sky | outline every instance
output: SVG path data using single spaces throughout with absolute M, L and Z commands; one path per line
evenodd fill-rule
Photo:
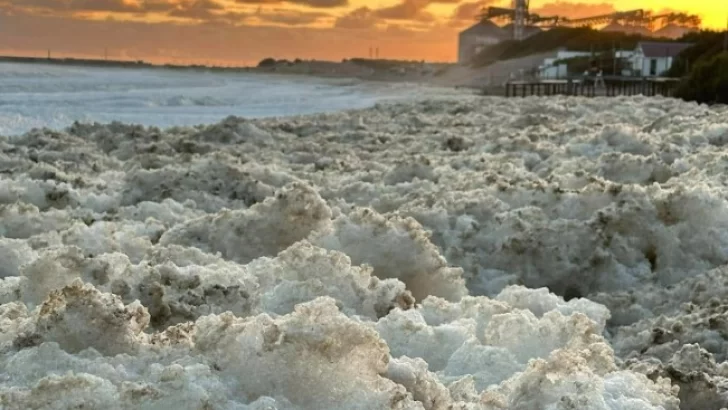
M 368 57 L 370 48 L 378 48 L 380 58 L 389 58 L 436 61 L 452 61 L 456 59 L 457 33 L 475 22 L 478 11 L 485 5 L 508 6 L 508 0 L 163 0 L 0 0 L 0 55 L 45 56 L 49 49 L 53 57 L 79 57 L 142 60 L 158 63 L 234 65 L 252 64 L 266 57 L 338 60 L 355 57 Z M 642 0 L 639 4 L 632 0 L 531 0 L 531 10 L 540 14 L 579 17 L 638 8 L 659 12 L 670 10 L 700 15 L 705 27 L 724 29 L 728 16 L 728 0 Z

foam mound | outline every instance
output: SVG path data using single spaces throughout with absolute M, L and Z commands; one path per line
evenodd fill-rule
M 38 130 L 0 140 L 0 408 L 7 409 L 329 409 L 516 410 L 546 409 L 717 410 L 728 406 L 728 234 L 725 146 L 728 142 L 728 111 L 663 98 L 554 98 L 506 99 L 465 96 L 377 106 L 370 109 L 299 117 L 251 120 L 231 117 L 216 125 L 161 129 L 122 124 L 75 124 L 64 132 Z

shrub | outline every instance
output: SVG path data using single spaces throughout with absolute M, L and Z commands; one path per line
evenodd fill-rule
M 258 67 L 274 67 L 277 63 L 275 59 L 271 58 L 265 58 L 259 62 Z
M 692 67 L 702 61 L 708 60 L 721 52 L 723 48 L 724 38 L 724 33 L 712 31 L 703 31 L 698 33 L 691 33 L 683 37 L 681 41 L 693 43 L 694 45 L 682 51 L 675 59 L 670 69 L 667 74 L 673 77 L 681 77 L 689 74 Z
M 716 103 L 728 104 L 728 53 L 723 52 L 709 59 L 703 60 L 694 65 L 690 73 L 680 84 L 676 90 L 675 95 L 680 98 L 690 101 L 709 104 Z

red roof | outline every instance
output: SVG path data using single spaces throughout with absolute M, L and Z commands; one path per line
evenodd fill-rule
M 638 46 L 646 57 L 650 58 L 669 57 L 675 57 L 685 49 L 693 45 L 694 44 L 688 43 L 664 42 L 640 42 Z

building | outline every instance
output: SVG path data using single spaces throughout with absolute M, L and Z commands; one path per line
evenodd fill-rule
M 638 24 L 624 24 L 622 32 L 627 34 L 634 35 L 639 35 L 643 37 L 652 37 L 653 35 L 652 31 L 648 28 Z
M 653 33 L 653 36 L 657 38 L 662 38 L 677 39 L 689 33 L 698 31 L 694 28 L 682 26 L 672 23 L 671 23 L 663 27 Z
M 593 53 L 587 52 L 573 51 L 559 50 L 554 57 L 546 58 L 543 63 L 538 68 L 538 75 L 540 79 L 562 79 L 568 77 L 568 67 L 564 60 L 581 57 L 588 57 Z
M 663 42 L 639 42 L 631 58 L 632 64 L 633 74 L 637 76 L 648 77 L 660 76 L 672 67 L 673 59 L 682 51 L 693 44 L 687 43 Z
M 612 22 L 605 26 L 606 27 L 601 28 L 601 31 L 608 32 L 624 32 L 625 30 L 625 26 L 616 21 L 612 21 Z
M 484 49 L 488 47 L 499 43 L 510 38 L 509 34 L 491 21 L 484 20 L 470 27 L 459 34 L 458 57 L 458 62 L 462 64 L 467 64 L 478 54 Z
M 530 37 L 543 31 L 540 27 L 534 26 L 523 26 L 523 39 Z M 515 28 L 513 22 L 500 27 L 505 31 L 509 38 L 513 38 L 515 31 L 514 33 Z

